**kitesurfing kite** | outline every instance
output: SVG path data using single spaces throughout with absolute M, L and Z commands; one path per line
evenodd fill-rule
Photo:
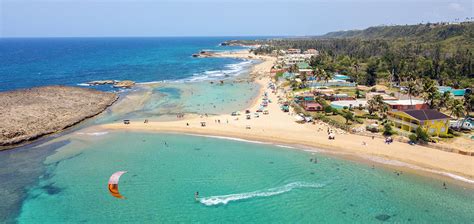
M 118 171 L 111 175 L 108 182 L 108 188 L 112 196 L 123 199 L 124 197 L 119 193 L 118 184 L 120 177 L 128 171 Z

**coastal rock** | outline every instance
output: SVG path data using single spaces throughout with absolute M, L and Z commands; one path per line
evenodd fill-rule
M 10 146 L 34 139 L 49 134 L 57 132 L 73 125 L 87 118 L 97 115 L 117 100 L 118 96 L 114 93 L 103 92 L 86 88 L 57 86 L 50 86 L 4 92 L 0 93 L 0 101 L 2 106 L 0 108 L 0 146 Z
M 211 57 L 215 56 L 216 53 L 215 52 L 207 51 L 200 51 L 199 53 L 191 55 L 194 57 L 203 58 Z
M 125 81 L 120 81 L 116 83 L 115 83 L 113 87 L 116 88 L 130 88 L 134 86 L 135 84 L 135 82 L 130 80 L 123 80 Z
M 92 81 L 87 83 L 87 84 L 92 85 L 104 85 L 109 84 L 113 84 L 117 83 L 113 80 L 100 80 L 96 81 Z

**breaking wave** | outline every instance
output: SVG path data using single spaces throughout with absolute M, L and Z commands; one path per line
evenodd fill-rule
M 99 136 L 106 135 L 109 133 L 107 132 L 89 132 L 87 133 L 81 132 L 76 133 L 79 135 L 84 135 L 95 136 Z
M 225 69 L 221 70 L 217 70 L 207 71 L 199 73 L 197 73 L 190 77 L 183 80 L 183 81 L 188 82 L 195 82 L 200 81 L 215 80 L 233 76 L 236 76 L 241 74 L 247 70 L 252 63 L 251 59 L 245 61 L 233 64 L 229 64 L 225 66 Z
M 269 188 L 269 189 L 251 192 L 235 194 L 224 195 L 218 196 L 204 197 L 199 200 L 203 205 L 210 206 L 225 205 L 230 202 L 244 200 L 261 197 L 268 197 L 278 195 L 289 192 L 295 189 L 304 188 L 320 188 L 325 185 L 317 183 L 297 182 L 293 182 L 283 186 L 274 188 Z
M 394 166 L 402 167 L 406 167 L 412 169 L 419 170 L 432 173 L 449 177 L 466 183 L 473 184 L 474 184 L 474 180 L 448 172 L 439 171 L 431 169 L 425 168 L 415 165 L 403 162 L 396 160 L 392 160 L 374 156 L 360 156 L 363 158 L 376 162 L 383 164 Z

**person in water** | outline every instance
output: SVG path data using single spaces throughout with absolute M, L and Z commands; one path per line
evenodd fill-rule
M 199 193 L 197 190 L 195 193 L 195 200 L 198 201 L 199 199 Z

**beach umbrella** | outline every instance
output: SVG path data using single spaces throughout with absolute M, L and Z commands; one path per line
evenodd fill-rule
M 121 176 L 127 172 L 128 171 L 118 171 L 111 175 L 108 182 L 108 188 L 111 195 L 117 198 L 121 198 L 121 199 L 125 198 L 120 194 L 118 187 L 119 180 Z

